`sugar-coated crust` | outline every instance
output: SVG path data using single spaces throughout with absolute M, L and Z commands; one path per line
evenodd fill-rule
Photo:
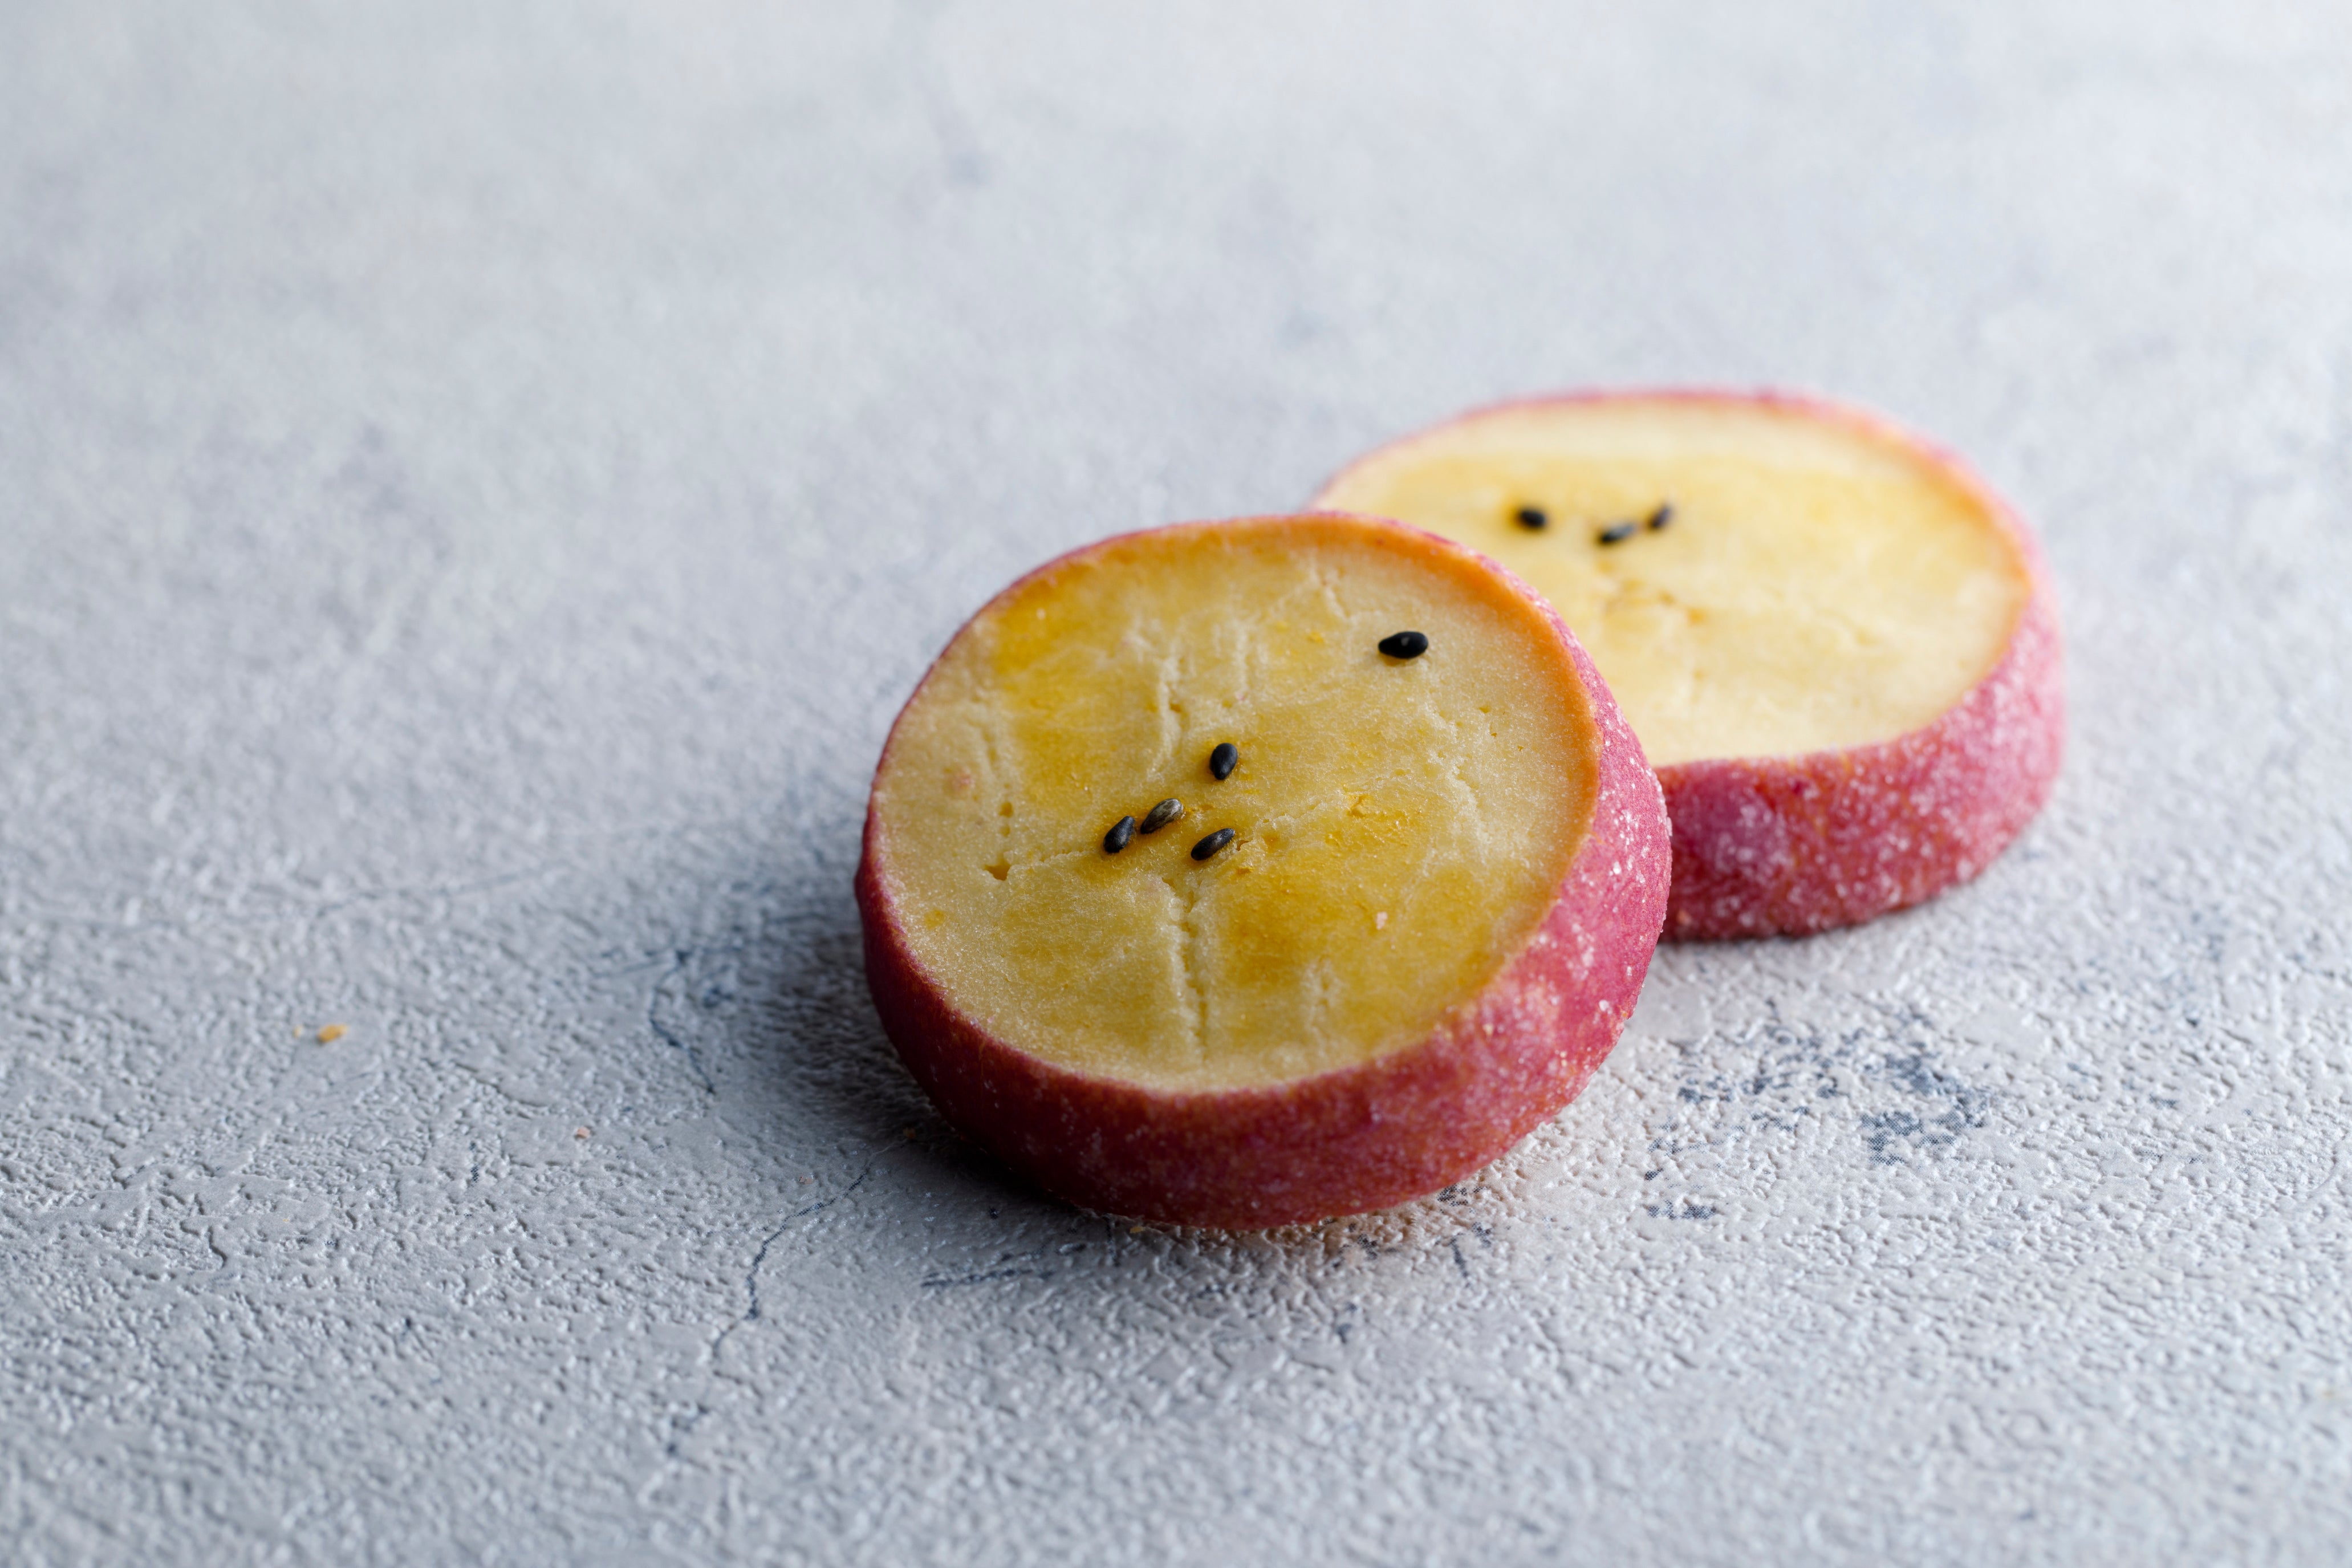
M 1673 886 L 1664 935 L 1681 941 L 1803 934 L 1853 924 L 1915 904 L 1977 875 L 2011 843 L 2046 802 L 2062 763 L 2064 724 L 2063 639 L 2045 561 L 2037 541 L 2012 509 L 1956 455 L 1879 416 L 1817 397 L 1777 393 L 1665 390 L 1576 394 L 1502 403 L 1465 414 L 1360 459 L 1325 487 L 1327 493 L 1359 465 L 1454 426 L 1517 408 L 1639 401 L 1763 406 L 1842 426 L 1919 456 L 1969 491 L 2016 545 L 2031 583 L 2029 595 L 1997 666 L 1937 721 L 1884 743 L 1784 757 L 1698 760 L 1659 770 L 1673 826 Z
M 879 819 L 870 806 L 856 882 L 868 984 L 885 1027 L 911 1073 L 958 1130 L 1048 1191 L 1088 1208 L 1160 1222 L 1253 1229 L 1381 1208 L 1437 1190 L 1489 1163 L 1576 1096 L 1613 1046 L 1633 1007 L 1664 921 L 1670 866 L 1669 834 L 1660 785 L 1583 649 L 1547 605 L 1544 611 L 1589 695 L 1600 741 L 1593 817 L 1551 909 L 1521 951 L 1479 996 L 1446 1018 L 1429 1040 L 1361 1065 L 1279 1085 L 1217 1091 L 1174 1091 L 1082 1074 L 1045 1062 L 992 1038 L 953 1011 L 916 960 L 883 874 Z M 1537 605 L 1544 601 L 1510 574 L 1455 543 L 1412 530 L 1427 551 L 1482 561 Z

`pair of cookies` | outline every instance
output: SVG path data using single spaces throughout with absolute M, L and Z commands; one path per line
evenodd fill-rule
M 1910 905 L 1979 871 L 2040 807 L 2057 772 L 2063 724 L 2058 623 L 2039 551 L 2014 514 L 1957 462 L 1881 422 L 1817 402 L 1669 394 L 1564 399 L 1480 413 L 1381 449 L 1346 470 L 1304 514 L 1156 529 L 1075 551 L 1004 590 L 960 631 L 901 712 L 877 772 L 857 882 L 870 988 L 908 1067 L 960 1130 L 1048 1189 L 1095 1209 L 1178 1223 L 1261 1227 L 1383 1206 L 1433 1190 L 1484 1165 L 1577 1094 L 1622 1031 L 1658 940 L 1814 932 Z

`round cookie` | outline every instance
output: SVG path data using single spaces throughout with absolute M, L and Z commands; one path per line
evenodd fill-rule
M 1395 1204 L 1475 1172 L 1574 1097 L 1613 1044 L 1637 996 L 1665 909 L 1668 834 L 1657 784 L 1603 685 L 1560 620 L 1526 586 L 1462 546 L 1373 520 L 1297 515 L 1169 527 L 1108 540 L 1054 561 L 1001 593 L 958 633 L 901 711 L 876 773 L 857 883 L 869 982 L 885 1026 L 912 1073 L 961 1131 L 1049 1190 L 1091 1208 L 1164 1221 L 1243 1228 L 1298 1222 Z
M 1597 395 L 1519 403 L 1474 414 L 1376 450 L 1330 481 L 1316 504 L 1395 518 L 1486 552 L 1547 595 L 1589 649 L 1659 772 L 1675 828 L 1670 937 L 1713 938 L 1807 932 L 1856 922 L 1915 903 L 1979 872 L 2040 809 L 2055 779 L 2063 742 L 2063 670 L 2056 606 L 2036 542 L 2012 511 L 1958 460 L 1877 418 L 1819 402 L 1769 395 L 1674 393 Z

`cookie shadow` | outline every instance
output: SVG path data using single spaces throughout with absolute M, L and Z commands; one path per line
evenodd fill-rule
M 951 1129 L 908 1072 L 884 1028 L 866 985 L 860 920 L 845 878 L 841 886 L 811 889 L 768 923 L 772 928 L 740 954 L 717 954 L 685 968 L 707 970 L 692 996 L 723 1005 L 723 1064 L 717 1081 L 742 1111 L 769 1126 L 793 1128 L 802 1141 L 890 1155 L 892 1162 L 982 1189 L 985 1201 L 1064 1206 Z M 720 973 L 719 957 L 732 964 L 733 974 Z

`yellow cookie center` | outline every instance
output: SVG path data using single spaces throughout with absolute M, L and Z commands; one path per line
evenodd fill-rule
M 2016 549 L 1979 497 L 1954 475 L 1901 444 L 1801 412 L 1748 404 L 1630 399 L 1507 409 L 1444 427 L 1378 454 L 1337 480 L 1318 504 L 1405 521 L 1459 541 L 1500 561 L 1550 599 L 1591 654 L 1654 766 L 1706 758 L 1788 755 L 1884 742 L 1928 723 L 1952 706 L 1998 663 L 2031 587 Z M 1646 526 L 1662 504 L 1673 509 L 1663 528 Z
M 961 632 L 901 720 L 875 785 L 882 872 L 919 961 L 957 1011 L 1000 1041 L 1082 1072 L 1201 1089 L 1271 1082 L 1351 1065 L 1423 1039 L 1448 1010 L 1476 995 L 1522 946 L 1551 904 L 1591 817 L 1598 745 L 1582 686 L 1538 608 L 1483 566 L 1390 529 L 1295 518 L 1175 529 L 1115 540 L 1017 586 Z M 1108 854 L 1105 832 L 1170 797 L 1182 802 L 1181 819 Z M 1381 639 L 1407 628 L 1427 634 L 1428 652 L 1402 661 L 1377 651 Z M 1221 782 L 1209 765 L 1219 743 L 1236 747 L 1239 764 Z M 1234 837 L 1204 860 L 1192 850 L 1221 828 Z

